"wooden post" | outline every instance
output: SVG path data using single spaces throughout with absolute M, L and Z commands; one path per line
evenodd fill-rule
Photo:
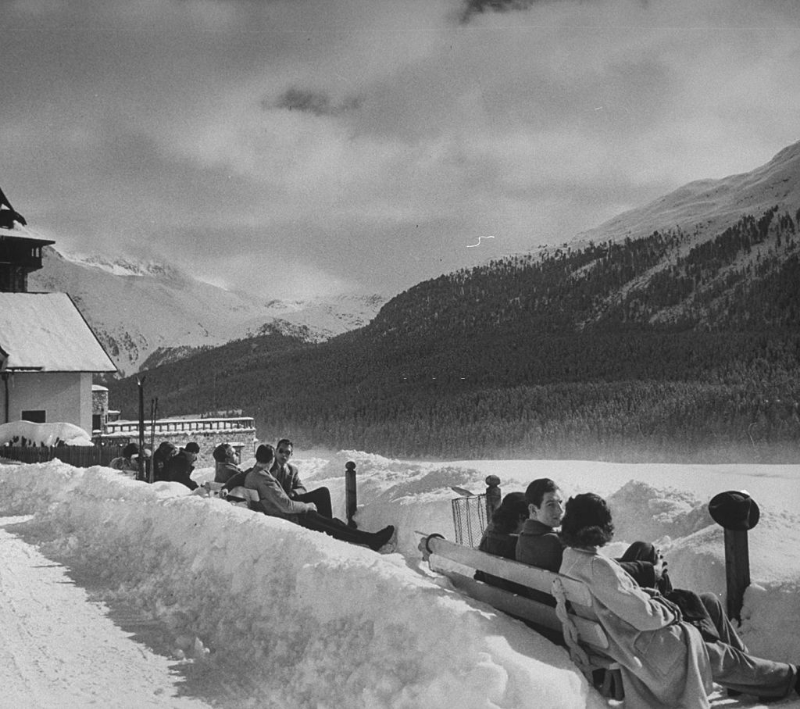
M 745 490 L 721 492 L 709 502 L 708 510 L 712 519 L 723 527 L 726 570 L 726 609 L 729 617 L 741 622 L 741 612 L 745 592 L 750 583 L 748 531 L 756 526 L 759 520 L 760 512 L 757 504 Z
M 497 475 L 490 475 L 486 477 L 485 482 L 487 486 L 486 493 L 486 503 L 487 525 L 491 521 L 494 511 L 501 505 L 501 490 L 499 486 L 501 481 Z
M 141 481 L 145 481 L 145 468 L 144 449 L 145 445 L 144 430 L 144 393 L 143 388 L 144 376 L 137 379 L 139 399 L 139 424 L 138 437 L 139 455 L 137 460 L 138 464 L 138 470 L 137 479 Z
M 346 470 L 345 477 L 346 513 L 348 526 L 356 529 L 357 525 L 353 518 L 357 510 L 356 468 L 356 463 L 352 461 L 348 461 L 345 466 Z
M 744 530 L 738 530 L 724 529 L 724 535 L 726 566 L 726 603 L 728 616 L 741 622 L 741 612 L 745 590 L 750 584 L 748 532 Z

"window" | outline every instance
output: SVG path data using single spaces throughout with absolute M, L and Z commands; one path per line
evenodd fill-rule
M 46 423 L 46 411 L 42 410 L 29 410 L 27 411 L 22 411 L 21 415 L 21 419 L 29 422 L 36 423 Z

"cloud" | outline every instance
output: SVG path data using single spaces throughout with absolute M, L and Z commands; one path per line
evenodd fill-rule
M 183 0 L 64 0 L 48 4 L 22 0 L 4 5 L 5 36 L 0 51 L 4 74 L 4 99 L 0 104 L 0 149 L 3 155 L 2 187 L 31 224 L 90 247 L 145 248 L 175 258 L 190 258 L 195 269 L 213 280 L 215 268 L 247 272 L 251 283 L 259 274 L 249 263 L 272 262 L 279 253 L 285 272 L 307 273 L 302 289 L 376 288 L 393 291 L 485 257 L 570 239 L 576 233 L 691 180 L 752 170 L 795 139 L 800 96 L 797 37 L 800 7 L 784 0 L 541 0 L 533 2 L 322 0 Z M 479 249 L 463 248 L 480 234 L 498 235 Z

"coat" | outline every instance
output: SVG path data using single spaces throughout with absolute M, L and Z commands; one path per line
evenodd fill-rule
M 682 621 L 678 608 L 661 597 L 653 597 L 645 591 L 613 560 L 594 552 L 568 548 L 564 551 L 560 574 L 584 582 L 592 595 L 592 607 L 609 639 L 608 654 L 620 664 L 625 692 L 625 709 L 706 709 L 710 706 L 707 695 L 713 686 L 708 652 L 699 630 Z
M 247 471 L 244 483 L 245 488 L 256 490 L 259 496 L 259 503 L 254 508 L 270 516 L 280 517 L 296 522 L 299 516 L 314 509 L 312 504 L 291 499 L 276 478 L 266 469 L 257 465 Z

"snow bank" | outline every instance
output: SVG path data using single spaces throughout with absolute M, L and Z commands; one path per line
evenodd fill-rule
M 725 594 L 723 532 L 706 513 L 711 491 L 749 488 L 761 507 L 761 522 L 749 533 L 752 583 L 745 596 L 741 634 L 752 653 L 793 663 L 800 659 L 800 518 L 797 513 L 800 466 L 729 467 L 726 474 L 712 466 L 613 466 L 582 461 L 465 461 L 443 464 L 392 460 L 351 450 L 328 457 L 295 460 L 308 487 L 329 486 L 337 515 L 344 517 L 344 469 L 350 459 L 358 465 L 359 527 L 373 531 L 388 523 L 399 525 L 399 553 L 383 556 L 217 500 L 200 498 L 177 483 L 141 484 L 102 467 L 80 471 L 58 461 L 36 465 L 0 465 L 1 514 L 33 514 L 29 527 L 43 543 L 43 551 L 73 568 L 100 570 L 109 600 L 118 599 L 165 623 L 174 655 L 248 688 L 239 706 L 347 707 L 468 707 L 520 709 L 527 707 L 597 707 L 606 705 L 569 662 L 567 654 L 524 626 L 454 593 L 445 580 L 431 575 L 420 561 L 415 530 L 453 537 L 452 485 L 481 492 L 487 473 L 500 474 L 504 493 L 523 489 L 534 477 L 556 478 L 566 495 L 595 490 L 609 499 L 618 533 L 607 551 L 614 556 L 635 539 L 654 541 L 664 550 L 675 586 Z M 213 478 L 213 469 L 202 469 L 192 476 L 200 483 Z
M 0 425 L 0 447 L 7 444 L 22 445 L 23 438 L 27 445 L 55 446 L 60 442 L 67 445 L 86 446 L 93 446 L 91 435 L 83 429 L 73 424 L 67 423 L 50 423 L 38 424 L 26 421 L 16 421 Z
M 214 499 L 204 499 L 173 483 L 143 484 L 103 468 L 77 469 L 55 461 L 47 464 L 0 466 L 4 495 L 1 514 L 34 514 L 32 524 L 46 552 L 76 567 L 99 569 L 110 594 L 164 621 L 173 635 L 176 654 L 191 653 L 196 661 L 250 680 L 249 698 L 273 706 L 314 707 L 505 707 L 512 709 L 526 706 L 575 707 L 602 705 L 563 651 L 520 624 L 466 601 L 420 571 L 398 554 L 383 556 Z

